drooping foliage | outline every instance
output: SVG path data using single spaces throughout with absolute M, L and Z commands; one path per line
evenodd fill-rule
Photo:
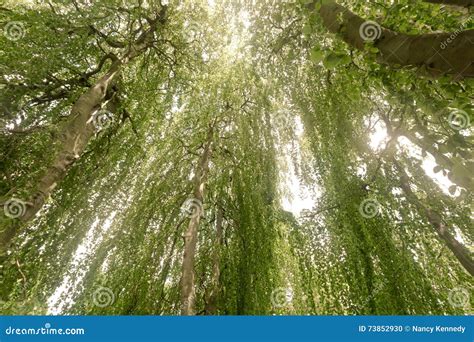
M 343 20 L 336 35 L 325 19 L 333 1 L 204 1 L 68 1 L 8 2 L 0 8 L 0 21 L 5 30 L 0 39 L 1 170 L 0 193 L 4 210 L 0 220 L 2 251 L 0 296 L 3 314 L 223 314 L 465 314 L 472 311 L 472 172 L 474 164 L 472 129 L 474 84 L 471 77 L 432 70 L 429 62 L 418 65 L 387 60 L 383 38 L 365 41 L 362 49 L 347 40 L 353 25 Z M 399 1 L 394 5 L 386 2 L 337 1 L 347 12 L 394 32 L 425 37 L 435 32 L 471 31 L 474 24 L 467 9 L 421 2 Z M 84 150 L 66 163 L 49 194 L 36 203 L 39 180 L 48 175 L 67 137 L 87 129 L 94 133 L 76 135 L 86 142 Z M 298 213 L 283 206 L 295 181 L 315 198 L 313 206 Z M 79 125 L 74 112 L 83 95 L 106 84 L 103 93 Z M 192 260 L 190 303 L 183 303 L 183 260 Z M 188 255 L 189 233 L 194 226 L 197 238 L 195 255 Z M 39 211 L 28 221 L 23 214 L 36 205 Z

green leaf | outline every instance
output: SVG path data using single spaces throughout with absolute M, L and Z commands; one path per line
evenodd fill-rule
M 312 49 L 310 54 L 310 58 L 312 62 L 317 63 L 321 62 L 325 57 L 325 55 L 324 51 L 322 51 L 315 47 L 315 48 Z
M 349 63 L 351 60 L 349 56 L 340 54 L 332 53 L 331 53 L 325 58 L 323 63 L 325 67 L 329 69 L 333 69 L 340 65 L 344 65 Z
M 302 32 L 306 35 L 310 35 L 312 33 L 312 29 L 310 25 L 308 24 L 307 24 L 303 26 Z

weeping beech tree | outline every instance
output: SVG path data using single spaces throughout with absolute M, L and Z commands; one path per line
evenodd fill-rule
M 474 161 L 472 131 L 473 109 L 473 22 L 468 12 L 472 1 L 399 2 L 388 5 L 359 1 L 177 1 L 7 1 L 0 9 L 3 34 L 0 38 L 1 173 L 0 184 L 2 211 L 0 220 L 1 266 L 0 305 L 4 314 L 91 314 L 116 315 L 403 314 L 466 314 L 472 312 L 473 266 L 472 198 Z M 302 192 L 311 195 L 311 204 L 295 200 Z
M 472 62 L 474 58 L 474 30 L 464 30 L 459 32 L 441 33 L 407 34 L 392 31 L 373 21 L 368 21 L 355 14 L 345 7 L 333 1 L 315 1 L 311 3 L 315 10 L 319 7 L 318 13 L 320 14 L 323 24 L 330 32 L 340 34 L 343 40 L 354 48 L 364 50 L 367 42 L 372 42 L 372 50 L 376 55 L 380 63 L 398 66 L 413 66 L 434 77 L 446 75 L 453 75 L 457 78 L 474 77 L 474 66 Z
M 121 48 L 125 50 L 120 57 L 111 51 L 103 56 L 97 67 L 99 72 L 107 59 L 111 59 L 111 64 L 108 70 L 83 93 L 79 97 L 72 106 L 67 121 L 58 128 L 57 142 L 53 141 L 58 147 L 58 151 L 53 155 L 51 164 L 47 166 L 43 176 L 38 180 L 38 184 L 33 186 L 32 195 L 28 198 L 24 212 L 20 217 L 20 221 L 27 222 L 33 218 L 43 205 L 45 200 L 56 186 L 64 177 L 69 168 L 80 156 L 85 149 L 90 138 L 94 135 L 94 131 L 98 128 L 103 120 L 112 119 L 100 112 L 106 103 L 116 96 L 117 88 L 113 89 L 113 85 L 123 67 L 151 47 L 154 43 L 156 31 L 166 23 L 167 6 L 160 5 L 151 18 L 145 15 L 144 18 L 149 27 L 145 28 L 142 26 L 134 32 L 129 32 L 131 43 L 127 43 L 118 41 L 110 42 L 108 35 L 104 34 L 91 25 L 91 29 L 112 48 Z M 2 233 L 1 244 L 6 247 L 18 229 L 14 224 Z M 54 96 L 45 96 L 44 101 L 48 102 L 53 101 Z M 76 11 L 83 14 L 78 4 L 73 1 Z
M 438 4 L 454 5 L 459 6 L 463 6 L 465 7 L 472 6 L 474 5 L 474 1 L 470 0 L 424 0 L 427 2 Z

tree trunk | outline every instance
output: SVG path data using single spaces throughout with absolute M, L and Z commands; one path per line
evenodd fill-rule
M 164 23 L 166 14 L 166 7 L 162 7 L 155 20 L 150 20 L 150 28 L 142 33 L 121 59 L 111 54 L 105 57 L 113 61 L 108 71 L 76 101 L 72 107 L 70 116 L 59 135 L 58 144 L 59 148 L 51 164 L 47 169 L 32 192 L 32 196 L 27 200 L 24 213 L 19 219 L 8 226 L 0 234 L 0 254 L 4 253 L 13 238 L 17 233 L 21 225 L 31 220 L 43 206 L 46 200 L 60 181 L 64 179 L 68 171 L 74 163 L 82 154 L 95 131 L 93 116 L 106 101 L 106 96 L 111 86 L 125 65 L 149 48 L 153 43 L 156 29 L 160 23 Z
M 409 202 L 413 204 L 418 209 L 420 213 L 424 215 L 428 221 L 435 229 L 438 235 L 444 242 L 465 269 L 474 277 L 474 262 L 471 256 L 469 249 L 459 243 L 449 231 L 443 222 L 440 214 L 424 205 L 412 191 L 409 182 L 409 178 L 403 167 L 394 159 L 391 159 L 400 175 L 400 185 L 406 196 Z
M 207 179 L 209 168 L 209 162 L 211 158 L 215 122 L 209 128 L 206 141 L 203 152 L 196 168 L 195 175 L 193 180 L 194 186 L 193 210 L 188 227 L 184 235 L 184 249 L 182 269 L 182 275 L 180 284 L 181 288 L 181 315 L 194 315 L 195 311 L 194 260 L 195 258 L 199 224 L 203 210 L 204 190 Z
M 437 4 L 442 4 L 449 5 L 460 6 L 465 7 L 474 6 L 474 0 L 424 0 L 424 2 L 432 3 Z
M 351 46 L 363 51 L 368 41 L 373 41 L 374 46 L 379 50 L 377 56 L 380 63 L 396 67 L 407 66 L 417 67 L 422 72 L 432 77 L 440 77 L 444 75 L 450 75 L 457 79 L 474 77 L 474 30 L 468 30 L 459 32 L 412 35 L 398 33 L 382 27 L 376 23 L 362 18 L 335 2 L 331 1 L 323 3 L 319 11 L 325 27 L 331 32 L 339 34 L 345 42 Z M 311 6 L 315 5 L 314 1 Z

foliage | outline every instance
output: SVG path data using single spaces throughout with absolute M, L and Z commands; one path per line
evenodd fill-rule
M 219 270 L 216 314 L 469 314 L 473 298 L 453 303 L 453 294 L 472 293 L 472 279 L 440 237 L 422 206 L 440 214 L 447 230 L 472 251 L 472 171 L 474 164 L 472 126 L 458 128 L 451 121 L 454 112 L 473 122 L 473 79 L 426 78 L 413 67 L 394 68 L 377 62 L 377 48 L 368 43 L 365 51 L 357 51 L 325 29 L 309 1 L 240 1 L 169 0 L 166 23 L 160 26 L 155 45 L 125 67 L 115 85 L 119 102 L 113 111 L 113 121 L 97 132 L 33 221 L 25 224 L 2 259 L 2 282 L 0 290 L 4 314 L 41 314 L 55 312 L 70 314 L 179 314 L 181 265 L 184 245 L 182 237 L 189 219 L 181 205 L 193 196 L 192 178 L 205 145 L 209 126 L 217 121 L 200 226 L 195 264 L 196 314 L 207 314 L 216 262 Z M 0 191 L 3 203 L 13 196 L 26 201 L 36 180 L 50 163 L 73 103 L 110 67 L 110 61 L 100 62 L 106 53 L 126 51 L 117 44 L 131 42 L 148 17 L 162 5 L 160 1 L 58 1 L 8 2 L 0 8 L 0 24 L 21 23 L 22 37 L 15 41 L 5 34 L 0 37 L 0 105 L 2 109 L 0 143 Z M 391 6 L 382 1 L 340 1 L 351 10 L 392 30 L 413 34 L 473 28 L 465 12 L 452 7 L 402 0 Z M 297 215 L 284 210 L 281 202 L 287 195 L 284 172 L 294 166 L 299 183 L 317 197 L 314 208 Z M 431 159 L 437 175 L 443 175 L 448 187 L 442 188 L 424 166 Z M 223 210 L 223 240 L 216 237 L 218 211 Z M 403 191 L 402 170 L 408 174 L 413 197 Z M 366 200 L 372 200 L 377 207 L 376 215 L 364 214 Z M 371 136 L 385 132 L 383 144 L 375 147 L 370 144 Z M 0 228 L 8 227 L 13 218 L 1 216 Z

